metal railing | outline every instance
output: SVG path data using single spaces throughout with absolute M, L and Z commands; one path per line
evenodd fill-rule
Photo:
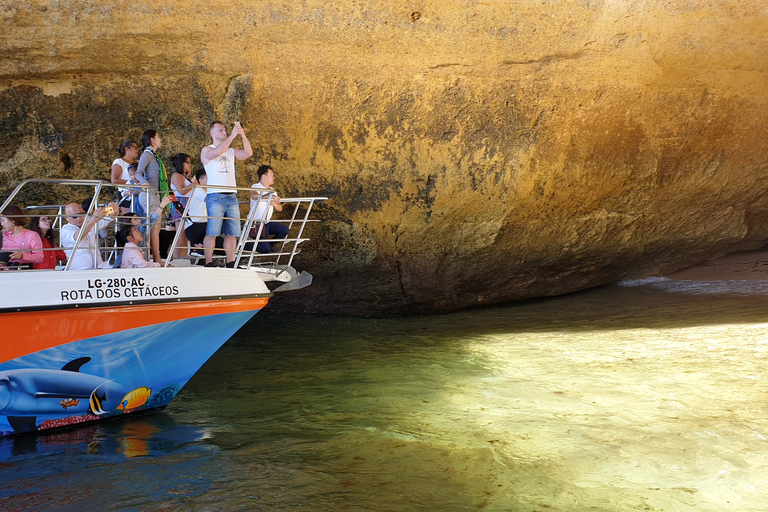
M 216 190 L 228 190 L 235 193 L 247 191 L 251 197 L 249 202 L 251 207 L 247 216 L 234 219 L 243 225 L 234 250 L 234 266 L 242 268 L 258 267 L 263 268 L 278 268 L 290 266 L 295 256 L 300 250 L 299 245 L 309 240 L 303 237 L 306 224 L 318 221 L 309 217 L 316 202 L 325 201 L 326 197 L 281 198 L 281 204 L 291 206 L 290 219 L 269 219 L 272 207 L 258 208 L 259 204 L 263 202 L 269 205 L 277 193 L 272 189 L 245 187 L 230 187 L 215 185 Z M 278 239 L 261 238 L 265 227 L 269 222 L 287 224 L 289 236 Z M 173 255 L 178 246 L 180 232 L 179 227 L 169 249 L 165 265 L 170 265 Z M 276 252 L 260 253 L 257 246 L 261 243 L 270 244 L 280 244 L 280 250 Z M 186 204 L 179 223 L 182 227 L 190 217 L 191 200 Z M 196 184 L 187 196 L 191 199 L 198 188 L 210 188 Z M 259 218 L 255 217 L 260 209 L 264 214 Z M 226 218 L 207 216 L 207 219 L 224 219 Z M 295 235 L 291 237 L 291 231 L 296 231 Z M 250 235 L 255 229 L 255 236 Z
M 288 209 L 288 218 L 270 219 L 271 207 L 257 207 L 263 202 L 269 205 L 277 193 L 272 189 L 241 187 L 226 187 L 216 185 L 217 190 L 230 190 L 236 194 L 248 192 L 251 206 L 248 216 L 231 219 L 242 225 L 241 234 L 238 238 L 232 255 L 235 267 L 249 269 L 255 267 L 277 277 L 291 266 L 295 256 L 300 252 L 300 245 L 309 240 L 304 236 L 306 224 L 318 221 L 310 218 L 311 211 L 316 203 L 328 199 L 324 197 L 281 198 L 284 218 Z M 67 215 L 65 205 L 35 205 L 25 207 L 29 211 L 53 211 L 52 229 L 60 232 L 67 217 L 83 217 L 83 226 L 93 220 L 94 213 L 103 203 L 98 199 L 105 189 L 126 188 L 126 185 L 116 185 L 98 180 L 30 179 L 20 183 L 2 204 L 1 212 L 14 200 L 25 186 L 32 184 L 44 184 L 73 187 L 93 187 L 90 204 L 83 214 Z M 164 266 L 170 266 L 174 260 L 196 261 L 200 258 L 191 254 L 182 258 L 173 256 L 177 249 L 204 250 L 197 247 L 179 245 L 179 241 L 188 221 L 193 223 L 190 213 L 191 199 L 197 189 L 210 187 L 195 185 L 190 193 L 180 219 L 176 221 L 176 232 L 168 248 Z M 58 246 L 47 250 L 63 250 L 68 252 L 68 260 L 63 270 L 70 270 L 77 251 L 90 250 L 80 246 L 84 238 L 90 235 L 80 228 L 73 247 Z M 94 267 L 98 266 L 101 251 L 108 255 L 105 260 L 114 261 L 116 254 L 124 249 L 115 242 L 111 247 L 103 246 L 97 234 L 93 249 Z M 285 224 L 289 234 L 284 238 L 268 239 L 262 236 L 265 232 L 265 228 L 270 222 Z M 148 185 L 129 185 L 130 189 L 140 189 L 148 211 L 150 206 L 150 190 Z M 150 221 L 152 212 L 145 211 L 143 216 L 136 215 L 147 228 L 148 235 L 153 225 Z M 116 238 L 122 221 L 130 217 L 120 214 L 109 217 L 116 223 L 115 230 Z M 279 245 L 279 251 L 259 252 L 259 244 Z M 139 247 L 151 256 L 151 236 L 147 236 L 146 247 Z M 137 195 L 131 195 L 132 203 L 139 200 Z M 263 212 L 260 218 L 256 218 L 256 213 Z M 206 220 L 217 218 L 205 215 Z
M 24 210 L 41 211 L 56 211 L 52 222 L 52 229 L 60 232 L 66 218 L 83 218 L 82 225 L 86 225 L 93 219 L 94 213 L 98 207 L 104 204 L 98 200 L 103 189 L 114 189 L 118 187 L 124 188 L 124 185 L 117 185 L 99 180 L 49 179 L 27 179 L 20 183 L 3 203 L 0 209 L 0 213 L 9 205 L 24 187 L 31 184 L 45 184 L 72 188 L 77 187 L 94 187 L 88 207 L 83 214 L 68 215 L 65 209 L 67 205 L 42 205 L 26 206 Z M 43 251 L 54 251 L 58 250 L 71 251 L 68 255 L 67 262 L 62 270 L 69 270 L 77 254 L 85 250 L 81 245 L 84 238 L 90 234 L 79 228 L 74 245 L 70 247 L 61 245 L 48 249 L 39 249 Z M 98 266 L 98 262 L 100 258 L 100 251 L 105 251 L 114 254 L 121 248 L 113 247 L 102 247 L 99 242 L 91 248 L 93 250 L 94 266 Z M 149 186 L 145 185 L 130 185 L 131 188 L 142 189 L 148 200 Z M 113 221 L 119 222 L 121 215 L 114 215 L 109 217 Z M 31 249 L 23 249 L 28 253 Z M 148 217 L 140 217 L 144 220 Z M 97 235 L 97 243 L 100 239 Z

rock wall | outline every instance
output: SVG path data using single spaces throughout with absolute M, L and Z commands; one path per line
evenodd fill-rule
M 316 275 L 313 287 L 274 300 L 273 308 L 353 314 L 386 314 L 442 311 L 474 305 L 564 293 L 626 278 L 660 274 L 735 250 L 759 247 L 768 236 L 767 172 L 768 108 L 768 10 L 757 0 L 686 1 L 577 0 L 571 1 L 339 1 L 293 0 L 209 2 L 186 0 L 125 3 L 112 0 L 20 0 L 0 5 L 4 31 L 0 39 L 0 198 L 22 177 L 107 177 L 117 144 L 151 127 L 161 132 L 165 159 L 180 151 L 198 156 L 211 119 L 241 120 L 255 149 L 254 158 L 239 167 L 239 184 L 252 184 L 259 163 L 273 164 L 282 195 L 325 195 L 331 199 L 316 213 L 325 222 L 313 228 L 297 264 Z M 28 203 L 51 200 L 44 189 L 23 199 Z

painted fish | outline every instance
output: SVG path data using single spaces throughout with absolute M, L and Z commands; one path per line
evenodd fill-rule
M 78 406 L 79 404 L 79 400 L 74 399 L 70 398 L 71 399 L 66 399 L 61 401 L 60 403 L 62 407 L 62 408 L 66 409 L 73 406 Z
M 149 388 L 142 386 L 131 391 L 124 396 L 117 408 L 117 409 L 130 410 L 134 409 L 143 405 L 146 403 L 152 392 L 153 391 Z
M 104 415 L 107 411 L 103 410 L 103 404 L 106 400 L 106 392 L 102 392 L 101 396 L 98 395 L 98 388 L 91 393 L 89 400 L 89 407 L 88 412 L 96 416 Z

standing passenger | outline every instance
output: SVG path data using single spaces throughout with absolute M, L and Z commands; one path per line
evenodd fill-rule
M 127 198 L 130 208 L 128 212 L 122 212 L 124 216 L 129 213 L 133 213 L 141 217 L 146 217 L 146 212 L 145 208 L 146 204 L 146 195 L 142 191 L 145 189 L 135 188 L 126 188 L 127 194 L 124 192 L 124 203 Z M 142 183 L 137 176 L 138 163 L 129 164 L 128 171 L 129 178 L 126 185 L 146 185 L 146 182 Z
M 120 157 L 113 161 L 111 169 L 111 183 L 117 185 L 127 184 L 129 180 L 129 173 L 128 169 L 130 165 L 135 163 L 138 156 L 138 147 L 137 143 L 131 140 L 127 140 L 120 144 L 118 151 Z M 130 200 L 129 189 L 120 187 L 119 192 L 123 197 L 119 205 L 123 214 L 130 211 Z
M 194 187 L 194 177 L 192 173 L 191 157 L 187 154 L 183 153 L 178 153 L 172 157 L 172 163 L 175 171 L 171 176 L 170 184 L 172 192 L 178 200 L 171 209 L 171 216 L 175 223 L 177 230 L 181 230 L 178 241 L 178 245 L 174 256 L 179 257 L 186 257 L 188 253 L 187 247 L 189 243 L 185 234 L 184 228 L 180 222 L 184 209 L 188 202 L 190 193 Z
M 192 174 L 192 167 L 190 155 L 183 153 L 178 153 L 172 157 L 172 163 L 175 171 L 171 176 L 171 189 L 183 206 L 186 206 L 186 200 L 194 187 L 194 183 L 195 178 Z
M 216 237 L 223 234 L 226 254 L 227 267 L 234 268 L 234 253 L 240 233 L 240 210 L 236 191 L 224 188 L 215 188 L 215 186 L 236 187 L 235 160 L 244 160 L 252 156 L 253 150 L 240 123 L 236 121 L 231 135 L 227 136 L 227 129 L 221 121 L 213 121 L 210 126 L 210 134 L 214 143 L 203 148 L 201 154 L 201 160 L 205 168 L 209 185 L 206 201 L 206 206 L 209 217 L 204 242 L 206 266 L 215 266 L 212 260 Z M 236 149 L 229 147 L 237 136 L 241 137 L 243 149 Z
M 162 145 L 161 137 L 157 131 L 151 129 L 145 131 L 142 135 L 141 140 L 144 150 L 140 158 L 137 173 L 139 180 L 143 177 L 150 186 L 148 212 L 154 211 L 168 192 L 169 186 L 165 166 L 156 152 Z M 152 226 L 150 233 L 150 243 L 153 257 L 155 262 L 163 263 L 159 251 L 159 235 L 162 225 L 158 223 Z

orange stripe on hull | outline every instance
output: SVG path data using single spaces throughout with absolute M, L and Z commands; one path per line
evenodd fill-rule
M 71 342 L 135 328 L 203 316 L 259 310 L 267 304 L 269 298 L 251 298 L 200 302 L 185 302 L 91 308 L 63 309 L 0 314 L 0 331 L 4 339 L 0 346 L 0 362 L 4 362 L 24 355 Z

